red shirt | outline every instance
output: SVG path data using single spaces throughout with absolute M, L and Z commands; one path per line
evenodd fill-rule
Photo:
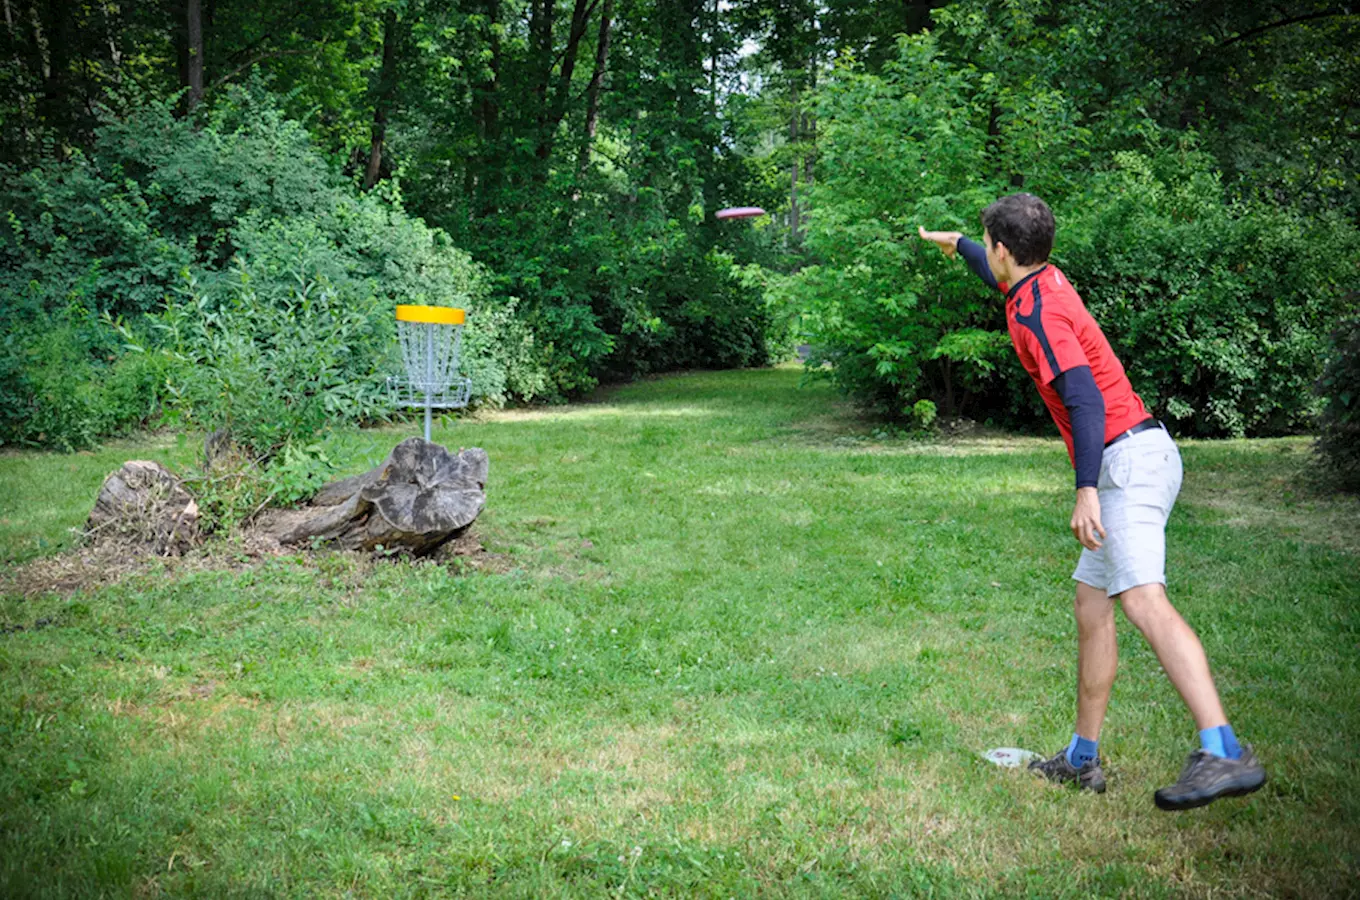
M 1148 418 L 1149 414 L 1140 397 L 1134 392 L 1122 366 L 1104 335 L 1067 278 L 1054 265 L 1048 265 L 1018 281 L 1014 289 L 1003 283 L 998 286 L 1007 296 L 1006 312 L 1009 333 L 1020 361 L 1031 376 L 1063 437 L 1071 458 L 1075 458 L 1069 414 L 1052 382 L 1057 375 L 1078 366 L 1089 366 L 1105 404 L 1105 442 Z

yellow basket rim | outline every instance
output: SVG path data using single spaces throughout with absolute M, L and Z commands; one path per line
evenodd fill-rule
M 396 310 L 396 317 L 398 321 L 428 324 L 461 325 L 465 323 L 466 314 L 465 310 L 461 308 L 415 305 L 397 305 Z

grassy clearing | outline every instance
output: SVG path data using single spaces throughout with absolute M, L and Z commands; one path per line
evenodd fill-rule
M 1347 896 L 1360 884 L 1360 668 L 1356 504 L 1300 488 L 1308 447 L 1297 439 L 1186 445 L 1187 484 L 1169 535 L 1174 598 L 1203 637 L 1236 729 L 1264 755 L 1273 779 L 1260 795 L 1173 817 L 1155 811 L 1150 794 L 1178 772 L 1194 728 L 1142 639 L 1124 627 L 1121 668 L 1104 741 L 1113 786 L 1103 798 L 1078 795 L 981 762 L 979 752 L 1003 744 L 1051 751 L 1069 737 L 1076 652 L 1070 604 L 1069 468 L 1057 441 L 991 437 L 928 443 L 872 439 L 825 387 L 798 388 L 794 370 L 685 375 L 635 385 L 592 405 L 485 415 L 437 434 L 445 444 L 485 446 L 492 460 L 489 506 L 478 527 L 507 570 L 496 574 L 322 554 L 217 570 L 166 567 L 80 593 L 0 598 L 0 622 L 26 628 L 0 637 L 0 895 L 173 895 L 420 896 L 860 896 Z M 13 564 L 55 548 L 85 514 L 103 475 L 131 455 L 182 463 L 193 450 L 165 441 L 76 456 L 0 454 L 0 556 Z M 338 434 L 330 451 L 355 472 L 378 461 L 399 433 Z

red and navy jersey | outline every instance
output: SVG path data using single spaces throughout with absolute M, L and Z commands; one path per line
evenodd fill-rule
M 1056 266 L 1047 265 L 1020 280 L 1013 288 L 1003 283 L 997 286 L 1007 295 L 1006 311 L 1009 333 L 1021 363 L 1030 374 L 1065 441 L 1070 457 L 1076 462 L 1071 422 L 1068 409 L 1052 382 L 1057 376 L 1076 368 L 1088 365 L 1105 405 L 1104 442 L 1109 440 L 1150 417 L 1144 403 L 1133 389 L 1117 356 L 1070 282 Z

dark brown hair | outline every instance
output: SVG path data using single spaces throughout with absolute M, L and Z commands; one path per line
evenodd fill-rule
M 981 214 L 982 222 L 993 243 L 1003 243 L 1019 265 L 1026 266 L 1046 262 L 1051 252 L 1055 233 L 1055 220 L 1049 207 L 1038 197 L 1026 192 L 1001 197 L 988 206 Z

